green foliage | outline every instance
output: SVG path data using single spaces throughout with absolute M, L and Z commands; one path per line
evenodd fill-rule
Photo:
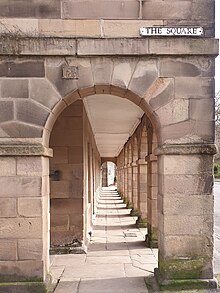
M 214 174 L 215 178 L 220 178 L 220 167 L 219 163 L 214 163 Z

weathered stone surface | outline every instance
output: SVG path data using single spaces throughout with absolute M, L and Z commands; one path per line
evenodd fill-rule
M 21 260 L 37 260 L 41 259 L 42 255 L 43 243 L 41 239 L 19 239 L 18 242 L 18 259 Z
M 157 64 L 156 64 L 155 60 L 151 59 L 153 60 L 140 61 L 137 65 L 128 88 L 133 92 L 142 97 L 157 78 L 158 74 Z
M 11 197 L 40 196 L 41 192 L 41 178 L 27 177 L 20 177 L 16 176 L 16 177 L 11 176 L 9 177 L 0 177 L 0 184 L 2 187 L 0 191 L 0 197 Z
M 82 215 L 82 199 L 52 199 L 51 202 L 51 214 L 61 215 L 70 214 L 72 213 L 72 210 L 74 210 L 76 214 L 81 215 Z
M 214 79 L 212 78 L 203 78 L 197 77 L 193 78 L 187 77 L 175 77 L 175 98 L 197 98 L 212 99 L 214 95 L 215 90 L 214 89 Z
M 16 199 L 10 198 L 0 198 L 0 218 L 9 217 L 15 217 L 17 216 L 16 203 Z
M 81 164 L 83 161 L 83 148 L 81 147 L 69 147 L 68 150 L 68 162 L 71 164 Z
M 180 123 L 167 126 L 163 127 L 161 131 L 162 142 L 165 143 L 170 144 L 191 143 L 213 143 L 214 141 L 214 124 L 213 122 L 205 121 L 193 121 L 189 120 L 191 121 L 180 122 Z
M 3 35 L 7 35 L 12 34 L 10 35 L 24 36 L 22 37 L 29 35 L 29 36 L 34 35 L 36 35 L 38 31 L 38 19 L 18 18 L 1 18 L 0 27 L 0 33 Z
M 207 172 L 212 172 L 212 167 L 213 163 L 212 156 L 210 155 L 204 156 L 206 155 L 191 155 L 187 154 L 189 155 L 182 155 L 162 156 L 160 157 L 159 164 L 158 169 L 159 167 L 159 173 L 162 174 L 169 175 L 174 174 L 172 175 L 179 174 L 191 175 L 194 174 L 199 174 L 202 172 L 206 173 Z
M 195 66 L 195 65 L 183 60 L 170 60 L 164 59 L 160 61 L 160 76 L 164 77 L 183 76 L 181 77 L 187 76 L 191 77 L 198 76 L 202 73 L 201 72 L 198 67 Z
M 44 63 L 42 60 L 28 60 L 20 61 L 16 59 L 17 60 L 12 61 L 2 60 L 0 64 L 0 76 L 3 77 L 43 77 L 45 76 Z
M 203 20 L 207 20 L 209 21 L 214 20 L 215 16 L 215 8 L 214 1 L 212 0 L 197 0 L 192 2 L 192 18 L 194 19 Z
M 42 146 L 43 145 L 35 144 L 37 145 L 31 144 L 27 145 L 27 144 L 22 145 L 22 142 L 21 144 L 17 144 L 3 145 L 5 144 L 0 145 L 0 156 L 25 156 L 39 156 L 50 157 L 54 154 L 53 153 L 52 149 L 47 148 Z M 5 174 L 7 177 L 7 166 L 6 168 Z M 13 168 L 14 167 L 10 166 L 10 172 L 12 167 Z M 3 163 L 3 158 L 2 161 Z
M 168 125 L 177 123 L 188 120 L 190 111 L 189 110 L 189 101 L 186 99 L 177 99 L 179 100 L 174 100 L 172 101 L 168 104 L 156 110 L 156 113 L 158 116 L 162 125 Z
M 6 98 L 28 98 L 29 94 L 28 85 L 28 80 L 26 79 L 2 79 L 1 82 L 1 97 Z
M 26 218 L 20 217 L 22 218 L 6 218 L 8 219 L 1 218 L 0 221 L 0 238 L 14 238 L 12 239 L 21 238 L 28 238 L 26 239 L 33 238 L 41 238 L 42 236 L 42 219 L 40 218 Z
M 8 122 L 1 125 L 1 128 L 4 132 L 4 134 L 2 134 L 2 137 L 12 137 L 21 138 L 32 137 L 34 138 L 43 136 L 42 135 L 42 131 L 43 129 L 41 127 L 37 127 L 18 122 L 12 121 L 10 122 Z
M 108 59 L 100 58 L 98 59 L 91 59 L 91 63 L 92 67 L 93 75 L 94 82 L 96 85 L 109 84 L 111 83 L 111 80 L 113 68 L 113 63 L 111 59 L 110 58 Z
M 0 158 L 0 167 L 1 165 L 0 172 L 0 176 L 11 176 L 16 175 L 16 159 L 14 158 L 7 157 L 3 158 Z
M 213 212 L 213 196 L 211 195 L 201 195 L 197 196 L 191 196 L 189 199 L 189 196 L 164 196 L 162 205 L 163 209 L 160 211 L 165 215 L 180 215 L 190 216 L 194 215 L 195 216 L 199 216 L 207 214 Z M 189 205 L 189 201 L 190 199 L 190 203 Z
M 78 43 L 78 47 L 77 54 L 80 56 L 85 56 L 92 55 L 90 56 L 99 55 L 133 55 L 148 54 L 148 40 L 142 39 L 129 39 L 84 39 L 80 40 L 80 39 L 76 42 Z
M 19 216 L 24 217 L 38 217 L 42 215 L 42 203 L 40 198 L 35 198 L 31 197 L 33 198 L 19 198 L 18 201 L 18 212 Z
M 53 164 L 64 164 L 68 163 L 68 148 L 66 147 L 58 147 L 54 146 L 53 149 Z
M 163 226 L 162 233 L 163 233 L 168 236 L 169 235 L 178 235 L 176 236 L 185 235 L 196 235 L 200 236 L 201 234 L 201 229 L 205 235 L 210 235 L 213 228 L 213 226 L 212 215 L 208 214 L 205 215 L 197 216 L 190 215 L 190 218 L 187 214 L 186 216 L 182 215 L 164 215 L 163 218 Z M 160 218 L 159 221 L 160 223 Z
M 174 2 L 167 1 L 165 2 L 160 0 L 158 1 L 144 1 L 143 4 L 143 18 L 148 20 L 153 19 L 170 19 L 190 19 L 191 15 L 192 4 L 191 1 L 184 1 L 186 0 L 180 1 L 172 1 Z
M 3 122 L 13 120 L 14 116 L 14 105 L 13 101 L 0 101 L 0 122 Z
M 1 239 L 0 244 L 0 261 L 16 260 L 17 256 L 17 240 L 7 240 Z
M 155 110 L 161 107 L 162 107 L 170 102 L 174 96 L 174 80 L 170 78 L 160 78 L 158 79 L 157 79 L 146 93 L 145 92 L 144 98 L 147 103 L 149 103 L 153 110 Z
M 71 193 L 72 187 L 72 183 L 70 181 L 64 180 L 60 180 L 62 181 L 51 181 L 51 187 L 50 185 L 51 193 L 51 198 L 69 198 L 69 194 Z
M 161 174 L 159 177 L 159 193 L 162 194 L 177 194 L 186 195 L 193 196 L 191 195 L 212 194 L 213 179 L 211 171 L 210 173 L 205 173 L 189 175 L 164 175 L 163 178 Z M 178 182 L 178 185 L 175 183 Z
M 1 37 L 2 42 L 0 42 L 0 55 L 25 55 L 30 56 L 34 55 L 47 56 L 61 56 L 76 55 L 76 39 L 47 38 L 37 37 L 27 37 L 25 38 L 21 36 L 17 37 L 16 32 L 14 37 L 5 36 Z M 44 77 L 44 72 L 41 67 L 40 68 L 36 68 L 30 76 L 37 77 Z M 14 71 L 12 77 L 17 74 L 20 78 L 21 73 Z M 5 71 L 4 75 L 8 74 L 7 68 L 4 67 Z M 29 69 L 28 65 L 27 63 L 26 68 L 23 64 L 23 68 Z M 28 77 L 28 73 L 26 76 Z
M 72 135 L 70 138 L 69 133 L 69 132 L 66 128 L 65 131 L 61 132 L 58 129 L 55 133 L 58 135 L 56 137 L 52 136 L 51 137 L 51 146 L 55 145 L 56 146 L 65 146 L 69 147 L 76 146 L 82 146 L 83 140 L 82 135 L 82 131 L 80 130 L 74 130 L 72 131 Z M 59 141 L 59 143 L 56 142 Z
M 173 37 L 174 38 L 153 38 L 149 40 L 149 54 L 153 54 L 160 55 L 158 54 L 167 55 L 212 55 L 216 56 L 218 51 L 218 41 L 217 41 L 213 39 L 206 38 L 208 39 L 200 39 L 200 38 L 191 40 L 193 39 L 190 38 L 186 39 L 177 38 Z
M 214 114 L 215 116 L 215 110 L 214 99 L 190 99 L 190 113 L 191 119 L 195 120 L 204 121 L 214 121 L 215 119 Z
M 204 155 L 215 155 L 217 151 L 216 145 L 214 143 L 206 144 L 188 143 L 190 144 L 165 144 L 155 149 L 155 155 L 199 155 L 203 154 Z
M 201 255 L 210 256 L 212 255 L 212 250 L 211 248 L 212 244 L 210 240 L 206 237 L 198 236 L 194 236 L 188 235 L 187 237 L 177 236 L 168 236 L 164 237 L 164 235 L 161 235 L 163 240 L 162 241 L 162 249 L 164 252 L 164 256 L 167 257 L 193 257 L 198 256 L 200 257 Z
M 49 114 L 49 111 L 37 104 L 29 100 L 25 100 L 19 101 L 21 100 L 16 100 L 15 105 L 17 117 L 18 120 L 32 124 L 38 125 L 40 126 L 44 126 L 46 122 L 46 120 Z
M 35 1 L 23 0 L 15 1 L 17 0 L 8 0 L 10 1 L 3 0 L 0 4 L 0 16 L 3 17 L 14 17 L 14 18 L 18 17 L 19 18 L 23 17 L 42 18 L 60 18 L 61 16 L 60 0 L 56 0 L 52 1 L 48 0 L 39 0 Z
M 0 276 L 2 281 L 8 282 L 25 281 L 32 280 L 39 281 L 43 279 L 43 261 L 39 260 L 23 260 L 21 261 L 0 261 Z
M 17 175 L 32 176 L 41 176 L 42 174 L 42 162 L 40 157 L 28 157 L 30 158 L 24 157 L 18 157 L 17 160 Z
M 101 19 L 137 19 L 139 14 L 139 3 L 135 1 L 131 0 L 125 1 L 112 1 L 110 0 L 106 1 L 100 0 L 102 1 L 94 1 L 88 0 L 84 1 L 78 0 L 74 1 L 68 0 L 64 0 L 63 3 L 62 12 L 63 18 L 70 19 Z
M 104 36 L 104 37 L 111 38 L 122 37 L 120 38 L 127 37 L 129 38 L 134 37 L 140 37 L 139 29 L 142 27 L 146 27 L 156 25 L 163 25 L 163 20 L 155 20 L 151 21 L 147 20 L 103 20 L 101 24 Z
M 43 19 L 39 20 L 39 33 L 45 36 L 50 37 L 54 36 L 71 37 L 101 37 L 101 29 L 100 20 L 82 20 L 76 19 L 72 20 L 52 19 Z
M 55 105 L 61 98 L 59 94 L 55 91 L 51 84 L 46 80 L 42 79 L 30 79 L 30 98 L 40 103 L 50 109 L 52 109 Z
M 122 87 L 123 88 L 127 88 L 130 81 L 135 68 L 138 62 L 130 58 L 128 59 L 124 59 L 120 60 L 116 59 L 114 61 L 114 70 L 112 75 L 112 79 L 111 83 L 116 86 Z
M 51 59 L 47 59 L 46 64 L 46 76 L 57 89 L 61 96 L 63 97 L 78 89 L 76 80 L 74 80 L 62 79 L 62 68 L 65 63 L 63 59 L 55 59 L 49 58 Z

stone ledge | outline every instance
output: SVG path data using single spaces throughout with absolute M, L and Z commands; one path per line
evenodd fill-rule
M 188 144 L 172 145 L 168 145 L 168 144 L 157 148 L 155 152 L 155 155 L 159 156 L 160 155 L 191 155 L 196 154 L 194 155 L 200 154 L 209 155 L 213 155 L 217 153 L 217 149 L 215 144 Z
M 0 156 L 37 156 L 52 157 L 53 155 L 53 150 L 49 148 L 47 148 L 41 145 L 33 145 L 29 144 L 31 145 L 0 145 Z
M 218 56 L 218 40 L 213 38 L 187 38 L 183 37 L 177 38 L 141 38 L 143 39 L 135 38 L 69 38 L 47 37 L 16 37 L 8 35 L 2 35 L 0 42 L 0 55 L 29 56 L 98 56 L 102 55 L 107 56 L 153 56 L 158 55 L 163 56 L 176 56 L 199 55 Z

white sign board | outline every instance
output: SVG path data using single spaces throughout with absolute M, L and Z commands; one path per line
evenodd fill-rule
M 199 36 L 203 35 L 203 31 L 204 31 L 202 27 L 158 27 L 154 26 L 156 27 L 144 27 L 140 28 L 140 35 L 143 36 L 183 36 L 192 37 Z

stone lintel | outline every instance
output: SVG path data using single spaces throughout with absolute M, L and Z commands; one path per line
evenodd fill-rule
M 202 154 L 207 155 L 213 155 L 217 153 L 217 149 L 215 144 L 181 144 L 177 145 L 165 144 L 162 146 L 157 148 L 155 152 L 155 155 L 159 156 L 160 155 L 198 155 Z
M 45 147 L 41 145 L 19 145 L 15 144 L 17 145 L 0 145 L 0 156 L 37 156 L 52 157 L 53 155 L 53 150 L 49 148 Z
M 150 56 L 159 55 L 163 56 L 184 55 L 199 55 L 218 56 L 218 40 L 213 38 L 188 38 L 184 37 L 178 38 L 144 38 L 140 39 L 134 38 L 70 38 L 48 37 L 25 37 L 2 35 L 0 42 L 0 55 L 29 56 L 102 56 L 100 55 L 109 56 Z

